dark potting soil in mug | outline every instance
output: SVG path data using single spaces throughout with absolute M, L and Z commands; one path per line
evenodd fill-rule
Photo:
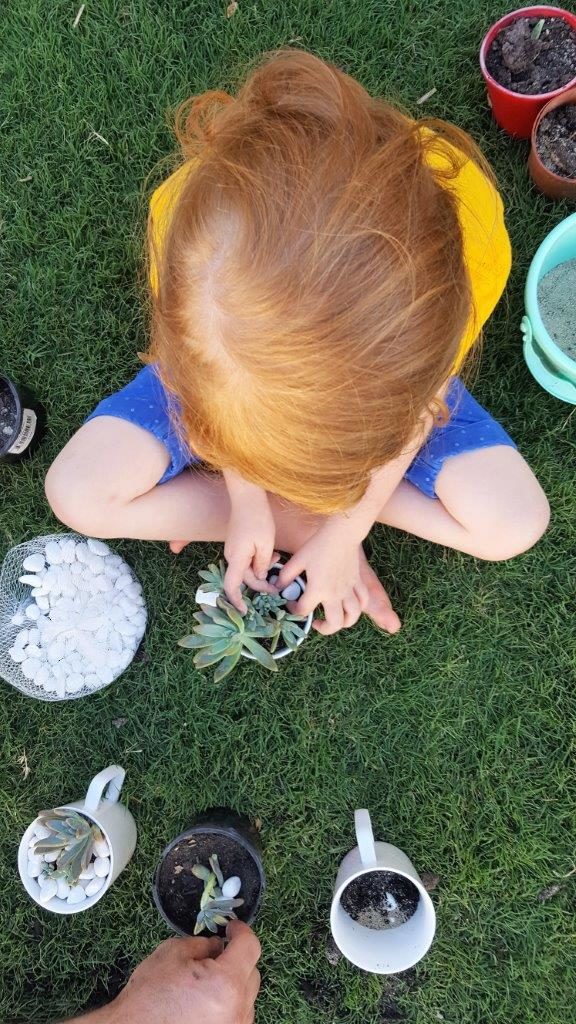
M 576 258 L 558 265 L 542 278 L 538 285 L 537 292 L 539 311 L 547 331 L 562 351 L 576 361 Z
M 393 872 L 379 871 L 369 871 L 352 880 L 342 893 L 341 904 L 346 913 L 360 925 L 378 931 L 398 927 L 410 919 L 416 911 L 420 897 L 419 890 L 410 880 Z
M 10 390 L 4 381 L 0 380 L 0 450 L 4 449 L 14 432 L 18 415 L 15 400 Z
M 242 883 L 238 898 L 244 899 L 244 904 L 236 909 L 235 913 L 240 920 L 245 920 L 249 917 L 259 898 L 261 885 L 257 866 L 252 856 L 239 844 L 229 837 L 215 833 L 198 833 L 183 840 L 174 847 L 163 861 L 158 878 L 158 892 L 164 910 L 173 923 L 187 933 L 192 935 L 200 905 L 200 900 L 204 887 L 203 882 L 192 874 L 192 867 L 198 864 L 208 867 L 211 854 L 217 854 L 224 878 L 238 876 Z M 223 926 L 218 932 L 223 936 L 226 930 Z
M 543 27 L 538 39 L 531 35 L 541 19 L 537 17 L 521 17 L 512 22 L 500 31 L 493 41 L 486 55 L 486 65 L 489 72 L 496 81 L 507 89 L 520 94 L 533 95 L 555 91 L 576 77 L 576 32 L 563 18 L 555 17 L 545 18 Z
M 536 146 L 541 160 L 548 169 L 557 175 L 571 179 L 576 179 L 576 104 L 572 103 L 552 109 L 540 122 L 537 133 Z

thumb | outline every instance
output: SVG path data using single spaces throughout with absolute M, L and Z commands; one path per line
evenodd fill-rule
M 185 956 L 193 960 L 216 959 L 223 952 L 224 946 L 223 940 L 217 937 L 204 938 L 196 937 L 185 938 L 177 939 Z
M 279 575 L 276 587 L 281 590 L 288 586 L 305 568 L 305 563 L 301 556 L 297 553 L 290 558 L 288 562 L 283 567 Z

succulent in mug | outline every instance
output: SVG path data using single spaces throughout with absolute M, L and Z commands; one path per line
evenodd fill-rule
M 94 843 L 102 840 L 102 835 L 99 829 L 83 816 L 72 810 L 58 809 L 40 812 L 38 823 L 48 834 L 43 838 L 38 838 L 34 845 L 34 855 L 42 856 L 48 855 L 54 865 L 55 872 L 70 885 L 76 884 L 82 872 L 86 870 L 92 854 Z
M 194 936 L 206 930 L 216 934 L 219 926 L 226 926 L 229 921 L 237 917 L 235 910 L 244 903 L 244 899 L 227 896 L 226 891 L 238 893 L 241 887 L 240 880 L 235 877 L 225 880 L 220 867 L 217 855 L 213 853 L 209 859 L 210 868 L 198 863 L 192 869 L 192 873 L 198 878 L 204 882 L 204 886 L 194 929 Z

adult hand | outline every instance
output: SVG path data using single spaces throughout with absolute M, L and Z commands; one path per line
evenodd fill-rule
M 260 976 L 256 967 L 261 951 L 258 939 L 246 924 L 236 921 L 230 923 L 227 933 L 230 940 L 226 948 L 219 938 L 168 939 L 135 970 L 125 988 L 111 1004 L 70 1024 L 252 1024 L 254 1017 L 254 1005 L 260 986 Z

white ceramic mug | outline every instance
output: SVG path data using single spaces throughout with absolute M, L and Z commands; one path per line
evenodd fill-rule
M 389 843 L 375 841 L 368 809 L 355 811 L 355 828 L 358 845 L 343 858 L 337 877 L 331 909 L 330 923 L 334 941 L 346 958 L 357 966 L 367 971 L 380 974 L 394 974 L 410 968 L 426 954 L 435 935 L 436 919 L 433 904 L 414 866 L 404 852 Z M 414 915 L 398 927 L 381 930 L 372 929 L 355 922 L 342 907 L 341 896 L 350 882 L 361 875 L 375 871 L 393 872 L 410 880 L 418 890 L 420 898 Z
M 98 826 L 110 848 L 111 865 L 105 884 L 98 893 L 78 904 L 69 904 L 55 897 L 47 903 L 40 903 L 39 897 L 40 889 L 37 879 L 28 876 L 28 848 L 38 822 L 37 818 L 22 836 L 18 854 L 18 867 L 22 883 L 33 900 L 50 911 L 64 915 L 73 914 L 86 910 L 98 902 L 130 861 L 136 845 L 137 833 L 136 826 L 132 815 L 119 799 L 126 771 L 118 765 L 111 765 L 93 778 L 84 799 L 65 804 L 61 809 L 74 809 Z

